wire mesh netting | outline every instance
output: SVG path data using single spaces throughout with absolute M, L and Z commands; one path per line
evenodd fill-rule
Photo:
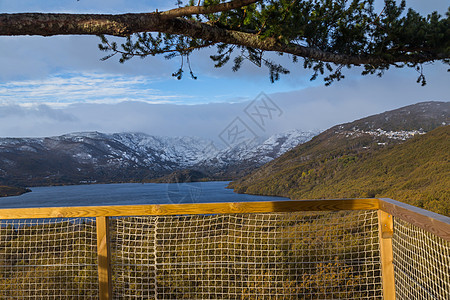
M 343 299 L 382 298 L 377 215 L 375 211 L 342 211 L 338 212 L 316 212 L 249 214 L 126 217 L 110 219 L 113 283 L 113 294 L 115 299 L 257 299 Z
M 397 299 L 417 300 L 430 299 L 439 299 L 446 300 L 450 299 L 450 242 L 425 231 L 398 218 L 394 218 L 393 252 L 395 276 L 395 286 Z
M 6 299 L 98 299 L 97 247 L 95 222 L 91 219 L 78 218 L 76 219 L 38 219 L 16 220 L 0 220 L 0 299 Z

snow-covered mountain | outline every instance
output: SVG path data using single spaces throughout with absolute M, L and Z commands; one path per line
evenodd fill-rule
M 287 132 L 273 135 L 266 139 L 262 139 L 246 140 L 236 145 L 218 151 L 212 155 L 205 156 L 197 165 L 201 165 L 214 167 L 225 166 L 239 162 L 252 162 L 261 165 L 270 161 L 276 158 L 298 145 L 307 142 L 320 132 L 306 131 L 292 130 Z
M 306 132 L 295 130 L 275 135 L 263 140 L 246 141 L 228 148 L 221 148 L 211 140 L 194 137 L 163 137 L 153 136 L 141 133 L 123 133 L 107 134 L 96 132 L 87 132 L 73 133 L 60 136 L 43 138 L 0 138 L 0 184 L 16 184 L 27 185 L 58 184 L 88 182 L 105 182 L 138 181 L 159 177 L 174 171 L 186 169 L 197 169 L 213 177 L 219 174 L 221 178 L 232 177 L 243 170 L 257 167 L 279 156 L 299 144 L 309 140 L 319 132 Z

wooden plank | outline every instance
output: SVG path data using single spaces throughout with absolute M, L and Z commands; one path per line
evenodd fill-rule
M 380 248 L 382 275 L 383 299 L 388 300 L 395 300 L 395 281 L 394 277 L 393 254 L 392 246 L 393 226 L 393 216 L 383 211 L 379 210 L 378 213 L 379 235 Z
M 309 211 L 328 211 L 351 210 L 374 210 L 379 208 L 378 199 L 337 199 L 335 200 L 299 200 L 277 201 L 253 202 L 217 203 L 185 204 L 143 205 L 107 206 L 63 207 L 21 208 L 23 209 L 0 209 L 0 219 L 52 218 L 85 217 L 112 216 L 164 215 L 199 214 L 214 214 L 247 213 L 284 212 Z
M 99 300 L 107 300 L 112 299 L 112 289 L 111 268 L 110 259 L 109 232 L 109 226 L 108 217 L 101 216 L 96 218 L 97 233 L 97 241 L 98 263 L 99 290 Z
M 380 201 L 380 209 L 413 225 L 423 229 L 450 242 L 450 218 L 439 214 L 435 213 L 413 206 L 387 198 L 382 198 Z

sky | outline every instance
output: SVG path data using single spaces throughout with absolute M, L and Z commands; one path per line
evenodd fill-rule
M 346 79 L 326 87 L 321 78 L 310 82 L 311 71 L 302 69 L 301 64 L 292 64 L 285 56 L 280 59 L 291 72 L 272 85 L 267 69 L 257 67 L 247 62 L 239 72 L 232 72 L 230 65 L 216 70 L 208 56 L 214 52 L 207 50 L 195 52 L 190 59 L 192 68 L 198 79 L 193 81 L 187 74 L 181 81 L 170 76 L 179 66 L 179 59 L 166 60 L 162 57 L 136 58 L 121 65 L 116 58 L 105 61 L 99 60 L 105 55 L 97 49 L 99 37 L 79 36 L 36 37 L 21 36 L 17 37 L 0 37 L 0 137 L 24 137 L 51 136 L 80 131 L 121 132 L 142 132 L 154 135 L 181 136 L 198 136 L 220 141 L 224 131 L 239 125 L 258 136 L 265 136 L 294 129 L 305 130 L 323 130 L 337 124 L 423 101 L 448 101 L 450 93 L 449 74 L 446 67 L 439 63 L 424 66 L 428 83 L 424 88 L 415 82 L 418 75 L 414 70 L 396 69 L 388 72 L 381 78 L 374 76 L 360 76 L 361 69 L 345 70 Z M 148 12 L 173 8 L 176 1 L 74 0 L 0 0 L 0 13 L 29 12 L 105 13 Z M 435 10 L 445 15 L 448 5 L 447 0 L 408 0 L 406 4 L 424 14 Z M 261 119 L 263 112 L 271 118 Z

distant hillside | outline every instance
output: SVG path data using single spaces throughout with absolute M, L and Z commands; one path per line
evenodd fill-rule
M 16 196 L 21 195 L 28 192 L 31 192 L 31 190 L 29 189 L 17 187 L 1 186 L 0 187 L 0 197 Z
M 417 130 L 430 131 L 439 126 L 450 124 L 450 102 L 428 101 L 430 102 L 423 102 L 407 106 L 401 108 L 367 117 L 359 120 L 341 125 L 342 128 L 348 130 L 352 129 L 365 130 L 372 130 L 380 128 L 386 131 Z
M 427 102 L 411 106 L 353 122 L 336 126 L 324 132 L 308 142 L 299 146 L 240 180 L 229 184 L 236 192 L 255 194 L 284 196 L 296 199 L 329 198 L 388 197 L 405 202 L 446 215 L 450 215 L 450 126 L 443 126 L 425 134 L 417 129 L 432 128 L 449 122 L 449 103 L 437 102 Z M 415 122 L 408 121 L 408 115 L 413 115 Z M 384 123 L 389 115 L 391 123 Z M 411 113 L 420 110 L 423 114 Z
M 160 183 L 178 183 L 189 182 L 208 181 L 208 178 L 209 179 L 207 175 L 201 172 L 193 170 L 185 169 L 187 170 L 178 170 L 171 173 L 165 176 L 158 178 L 149 180 L 149 182 Z

